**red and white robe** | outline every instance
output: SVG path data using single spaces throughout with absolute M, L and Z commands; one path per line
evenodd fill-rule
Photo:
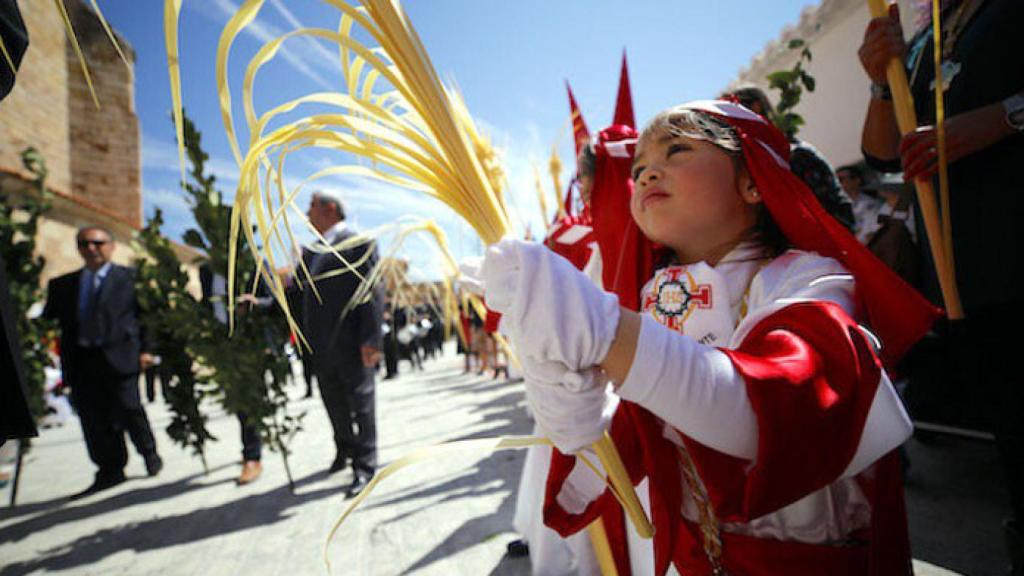
M 652 546 L 629 536 L 616 502 L 589 469 L 558 453 L 553 456 L 544 509 L 546 523 L 564 536 L 576 532 L 603 513 L 622 574 L 664 574 L 672 563 L 682 574 L 712 574 L 716 562 L 728 573 L 750 576 L 784 574 L 876 575 L 909 574 L 910 559 L 899 467 L 894 451 L 909 435 L 912 427 L 877 357 L 872 337 L 857 325 L 853 277 L 834 260 L 808 252 L 790 251 L 772 260 L 764 259 L 759 245 L 745 243 L 712 268 L 705 265 L 659 270 L 643 292 L 645 315 L 631 372 L 617 391 L 623 399 L 610 432 L 651 515 L 656 531 Z M 711 526 L 714 536 L 705 539 L 702 529 Z M 685 323 L 672 322 L 689 310 Z M 658 322 L 674 325 L 674 333 Z

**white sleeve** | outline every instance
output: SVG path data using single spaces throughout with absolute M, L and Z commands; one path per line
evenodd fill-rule
M 871 405 L 856 452 L 841 477 L 845 478 L 855 476 L 881 457 L 899 446 L 909 438 L 913 431 L 913 425 L 903 406 L 891 381 L 883 369 L 881 378 Z
M 623 398 L 641 405 L 686 435 L 715 450 L 737 457 L 754 460 L 757 450 L 758 426 L 743 380 L 728 357 L 718 349 L 701 344 L 689 337 L 672 331 L 645 314 L 642 319 L 636 354 L 629 374 L 616 393 Z

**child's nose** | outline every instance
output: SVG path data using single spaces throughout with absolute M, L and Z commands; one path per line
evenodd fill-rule
M 655 182 L 660 179 L 660 172 L 657 168 L 652 166 L 645 169 L 641 176 L 640 180 L 643 185 L 649 185 Z

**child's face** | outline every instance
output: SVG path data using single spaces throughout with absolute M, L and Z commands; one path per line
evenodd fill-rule
M 694 262 L 724 256 L 715 251 L 734 245 L 755 225 L 756 215 L 753 206 L 759 199 L 751 180 L 742 169 L 738 174 L 732 157 L 711 142 L 678 136 L 659 131 L 641 139 L 637 148 L 632 171 L 635 187 L 631 202 L 631 213 L 641 230 L 649 239 L 673 249 L 683 262 Z

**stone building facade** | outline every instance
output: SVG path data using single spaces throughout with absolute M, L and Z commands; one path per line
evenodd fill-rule
M 94 12 L 81 0 L 64 1 L 88 66 L 99 102 L 98 109 L 92 99 L 73 46 L 66 36 L 61 16 L 52 2 L 20 2 L 20 9 L 31 40 L 10 95 L 0 103 L 0 190 L 11 195 L 8 201 L 17 201 L 18 191 L 25 188 L 32 177 L 21 165 L 21 151 L 32 146 L 42 154 L 48 169 L 47 186 L 53 194 L 53 207 L 40 228 L 36 244 L 47 259 L 42 281 L 81 267 L 74 240 L 77 230 L 83 225 L 100 225 L 111 231 L 118 244 L 113 260 L 126 265 L 135 258 L 129 243 L 144 221 L 141 179 L 141 133 L 135 109 L 134 50 L 121 37 L 117 38 L 130 63 L 126 66 L 109 40 Z M 192 262 L 199 254 L 186 246 L 177 246 L 183 262 Z

